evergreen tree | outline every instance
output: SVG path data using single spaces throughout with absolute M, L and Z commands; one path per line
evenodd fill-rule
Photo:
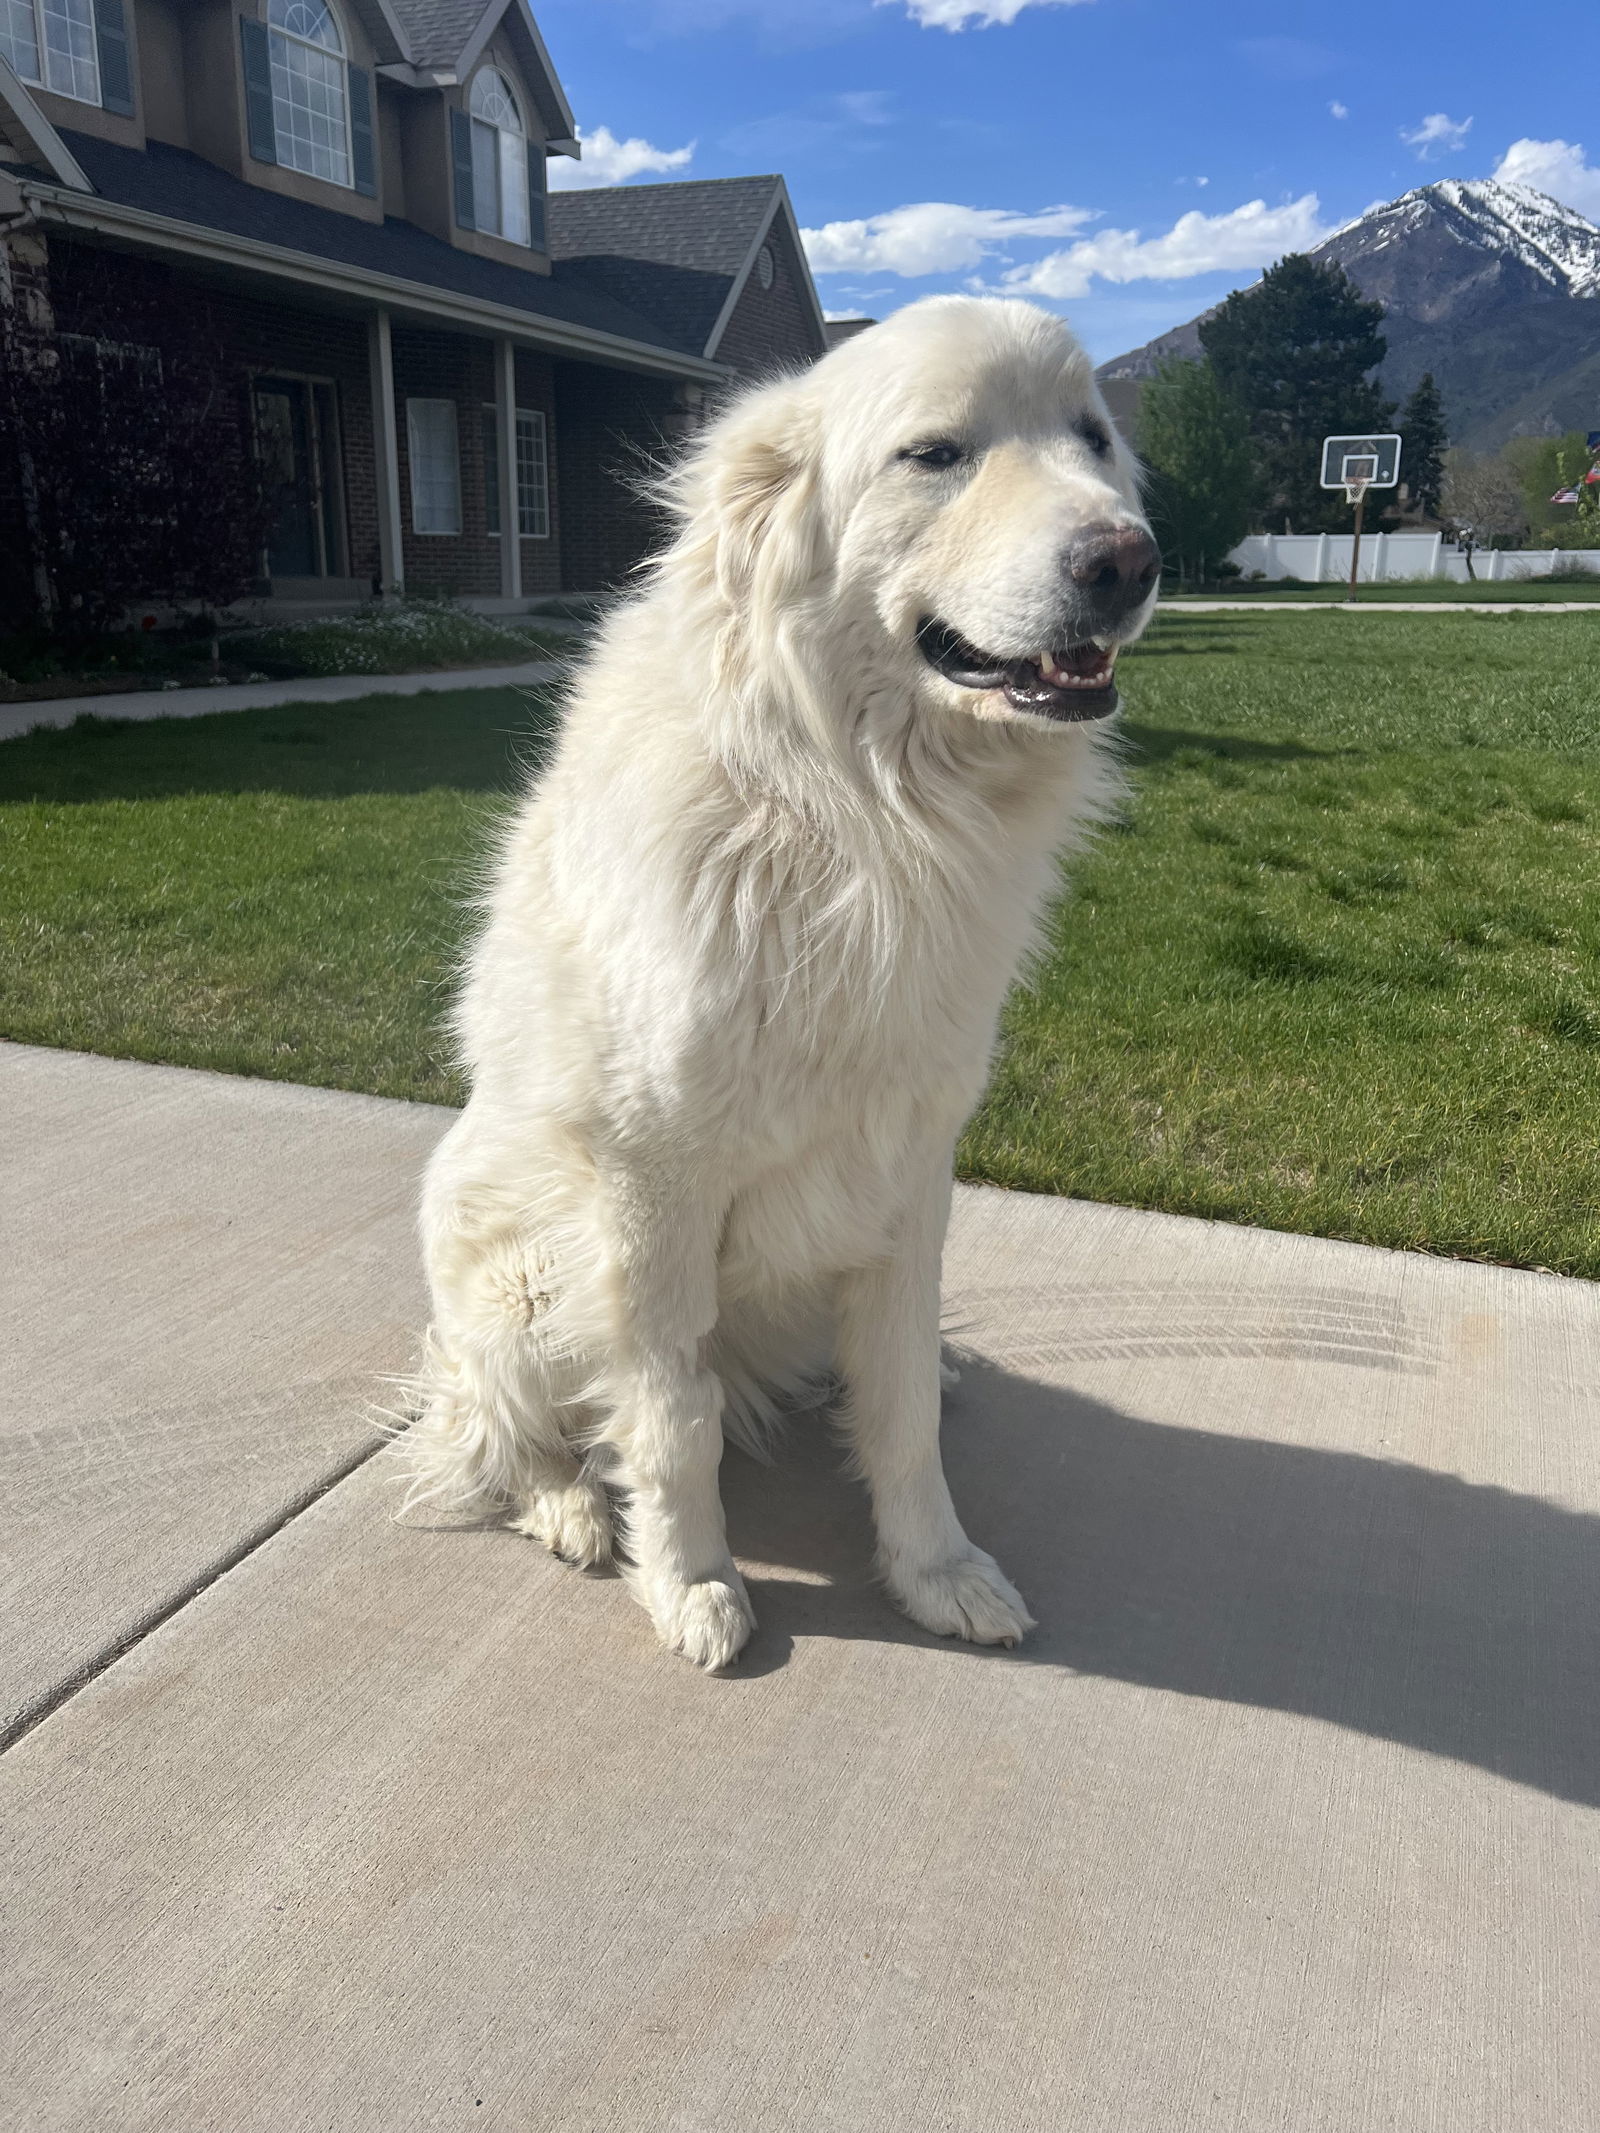
M 1341 495 L 1320 489 L 1320 448 L 1326 434 L 1387 431 L 1395 412 L 1370 375 L 1386 354 L 1381 303 L 1365 301 L 1339 265 L 1320 265 L 1304 255 L 1290 255 L 1271 267 L 1253 287 L 1233 294 L 1199 327 L 1200 339 L 1224 391 L 1247 412 L 1254 446 L 1256 507 L 1273 531 L 1347 528 L 1350 515 Z
M 1253 472 L 1249 425 L 1241 409 L 1223 392 L 1210 362 L 1175 359 L 1162 364 L 1143 390 L 1138 417 L 1138 444 L 1151 475 L 1147 498 L 1152 524 L 1169 564 L 1177 564 L 1180 579 L 1203 580 L 1248 531 Z
M 1438 519 L 1444 476 L 1444 455 L 1449 439 L 1444 419 L 1442 399 L 1431 372 L 1424 374 L 1400 414 L 1398 425 L 1403 440 L 1401 472 L 1416 511 L 1429 518 Z

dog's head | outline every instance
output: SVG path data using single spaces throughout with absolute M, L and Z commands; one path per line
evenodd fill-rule
M 710 571 L 731 630 L 744 646 L 791 659 L 826 643 L 833 663 L 859 661 L 874 689 L 892 677 L 918 699 L 987 720 L 1066 725 L 1102 719 L 1116 708 L 1115 654 L 1142 631 L 1155 605 L 1160 557 L 1139 505 L 1135 463 L 1110 421 L 1083 350 L 1060 319 L 1024 303 L 955 297 L 924 300 L 845 343 L 808 372 L 749 393 L 704 434 L 678 482 L 687 545 Z

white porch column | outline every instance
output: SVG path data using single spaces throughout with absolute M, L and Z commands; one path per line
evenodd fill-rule
M 397 427 L 389 314 L 384 308 L 374 311 L 368 325 L 369 381 L 374 433 L 375 483 L 382 593 L 404 593 L 404 567 Z
M 500 337 L 495 344 L 496 425 L 501 528 L 500 541 L 501 595 L 510 601 L 521 598 L 520 523 L 517 466 L 515 345 L 508 337 Z

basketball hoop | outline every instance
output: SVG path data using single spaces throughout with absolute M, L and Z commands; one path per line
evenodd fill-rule
M 1378 459 L 1374 453 L 1347 453 L 1343 459 L 1339 477 L 1348 504 L 1358 505 L 1378 475 Z
M 1392 489 L 1397 485 L 1402 441 L 1398 434 L 1387 433 L 1375 436 L 1330 436 L 1323 440 L 1321 486 L 1326 489 L 1342 489 L 1355 514 L 1351 548 L 1348 597 L 1354 600 L 1358 583 L 1365 497 L 1370 489 Z

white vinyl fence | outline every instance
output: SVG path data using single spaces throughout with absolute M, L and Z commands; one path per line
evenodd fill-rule
M 1289 577 L 1308 582 L 1348 582 L 1353 535 L 1323 534 L 1248 536 L 1229 557 L 1246 577 L 1258 572 L 1269 580 Z M 1362 536 L 1359 583 L 1432 579 L 1468 580 L 1466 556 L 1437 533 L 1376 533 Z M 1577 570 L 1600 573 L 1600 550 L 1478 550 L 1473 555 L 1473 568 L 1479 583 L 1542 577 Z

